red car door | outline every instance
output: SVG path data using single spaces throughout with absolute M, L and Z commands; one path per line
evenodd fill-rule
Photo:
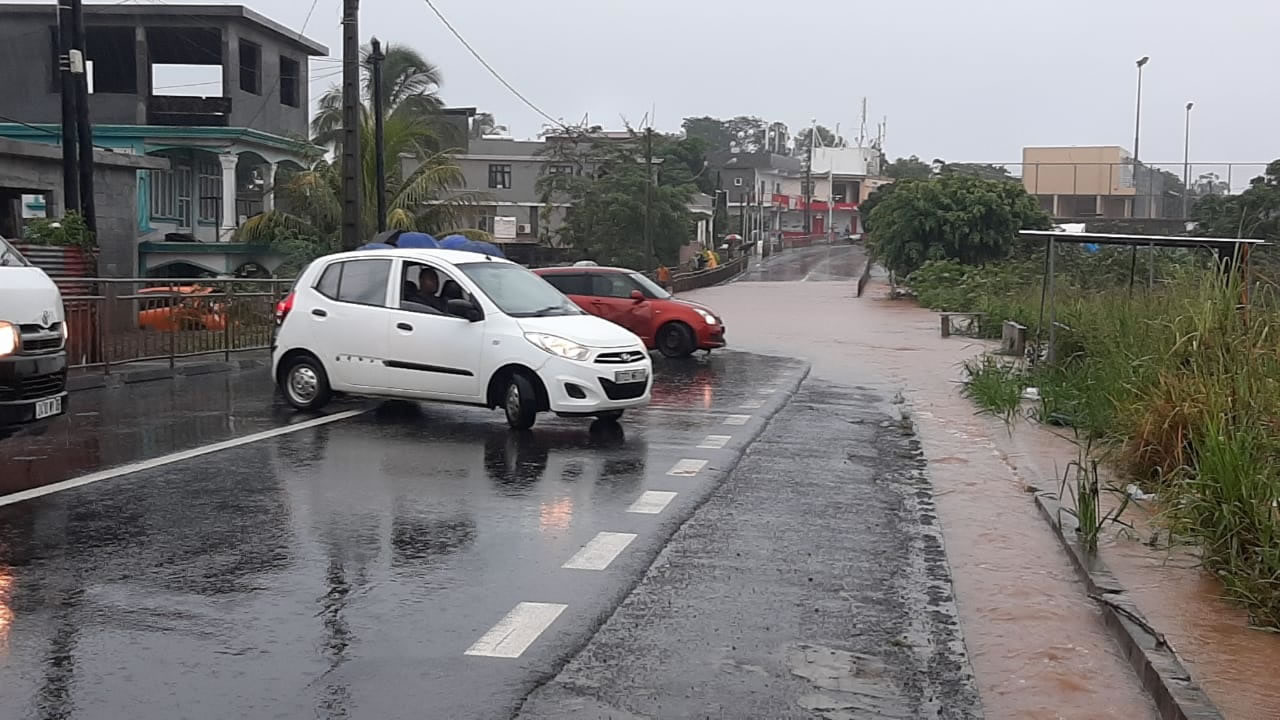
M 653 319 L 653 304 L 647 299 L 637 300 L 631 295 L 641 290 L 624 273 L 592 273 L 592 295 L 590 299 L 593 307 L 589 312 L 604 318 L 629 330 L 643 339 L 647 344 L 651 344 L 654 334 L 651 327 Z

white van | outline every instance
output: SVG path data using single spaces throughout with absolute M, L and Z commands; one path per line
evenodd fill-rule
M 56 285 L 41 269 L 33 266 L 4 238 L 0 236 L 0 429 L 55 417 L 65 412 L 67 364 L 65 347 L 67 328 L 61 295 Z
M 313 411 L 325 404 L 334 392 L 450 402 L 504 409 L 511 428 L 531 428 L 538 412 L 616 420 L 625 410 L 649 403 L 652 365 L 641 339 L 624 328 L 586 313 L 542 278 L 510 261 L 472 252 L 430 249 L 392 249 L 345 252 L 315 260 L 299 277 L 291 293 L 277 307 L 278 332 L 273 349 L 273 374 L 286 399 L 296 408 Z

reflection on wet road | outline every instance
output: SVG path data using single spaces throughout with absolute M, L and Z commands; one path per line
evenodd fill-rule
M 727 352 L 685 363 L 658 363 L 654 406 L 615 425 L 546 417 L 529 433 L 509 432 L 497 411 L 391 402 L 351 419 L 304 429 L 0 508 L 0 689 L 7 717 L 111 718 L 342 717 L 487 718 L 507 716 L 540 676 L 579 645 L 656 553 L 681 517 L 706 494 L 803 374 L 798 362 Z M 277 426 L 292 418 L 275 401 L 265 375 L 246 374 L 172 392 L 170 384 L 76 396 L 78 414 L 43 435 L 8 439 L 0 449 L 27 458 L 19 484 L 49 482 Z M 480 639 L 499 629 L 505 652 L 528 631 L 528 624 L 501 625 L 522 605 L 566 607 L 516 655 L 464 656 Z M 637 536 L 600 570 L 561 567 L 601 533 Z M 676 493 L 659 515 L 627 511 L 649 491 Z M 707 461 L 690 477 L 669 472 L 687 458 Z M 697 448 L 710 434 L 731 437 L 722 450 Z M 751 413 L 746 426 L 725 426 L 726 415 Z M 221 423 L 202 412 L 211 406 L 226 415 Z
M 866 255 L 861 246 L 836 245 L 832 246 L 819 246 L 789 250 L 766 258 L 753 260 L 747 270 L 736 278 L 735 282 L 767 281 L 772 282 L 804 281 L 808 282 L 842 280 L 858 277 L 862 273 Z

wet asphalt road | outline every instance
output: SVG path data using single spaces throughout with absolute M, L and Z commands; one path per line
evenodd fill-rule
M 565 662 L 621 600 L 676 528 L 709 493 L 801 381 L 807 366 L 797 361 L 725 352 L 698 361 L 660 364 L 653 408 L 629 416 L 620 427 L 545 417 L 531 433 L 509 433 L 496 411 L 390 403 L 340 421 L 255 440 L 255 432 L 297 420 L 276 402 L 263 372 L 79 394 L 73 415 L 42 434 L 5 440 L 0 450 L 24 469 L 11 488 L 58 481 L 235 437 L 251 442 L 0 507 L 0 703 L 16 718 L 206 718 L 251 717 L 491 718 L 511 716 L 523 698 Z M 603 532 L 636 536 L 602 569 L 566 569 L 561 566 Z M 545 628 L 524 614 L 507 630 L 493 628 L 523 603 L 560 609 Z M 652 514 L 631 512 L 643 498 Z
M 824 245 L 791 250 L 762 259 L 755 259 L 747 270 L 736 278 L 733 282 L 806 282 L 846 280 L 858 277 L 862 272 L 866 257 L 861 246 L 838 245 L 834 246 Z

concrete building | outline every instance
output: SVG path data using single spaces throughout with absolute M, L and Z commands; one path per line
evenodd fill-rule
M 307 142 L 310 103 L 308 58 L 327 55 L 327 48 L 244 7 L 233 5 L 85 5 L 86 45 L 95 144 L 122 153 L 167 159 L 169 168 L 137 172 L 137 224 L 132 237 L 100 234 L 99 243 L 133 243 L 138 247 L 138 259 L 132 275 L 182 275 L 199 272 L 229 273 L 250 262 L 274 267 L 269 257 L 264 264 L 260 249 L 233 243 L 236 229 L 245 219 L 273 207 L 272 189 L 280 169 L 301 169 L 317 150 Z M 52 4 L 0 4 L 0 42 L 11 54 L 29 59 L 22 72 L 0 75 L 0 114 L 17 122 L 0 124 L 0 137 L 56 144 L 60 135 L 60 94 L 56 58 L 56 7 Z M 215 80 L 202 84 L 198 95 L 165 93 L 176 88 L 156 84 L 156 73 L 168 66 L 216 67 Z M 192 243 L 217 245 L 195 249 Z
M 1181 215 L 1181 184 L 1176 176 L 1141 163 L 1135 165 L 1131 153 L 1119 146 L 1070 146 L 1066 147 L 1028 147 L 1023 150 L 1022 181 L 1027 192 L 1037 197 L 1043 210 L 1060 219 L 1115 218 L 1175 218 Z

